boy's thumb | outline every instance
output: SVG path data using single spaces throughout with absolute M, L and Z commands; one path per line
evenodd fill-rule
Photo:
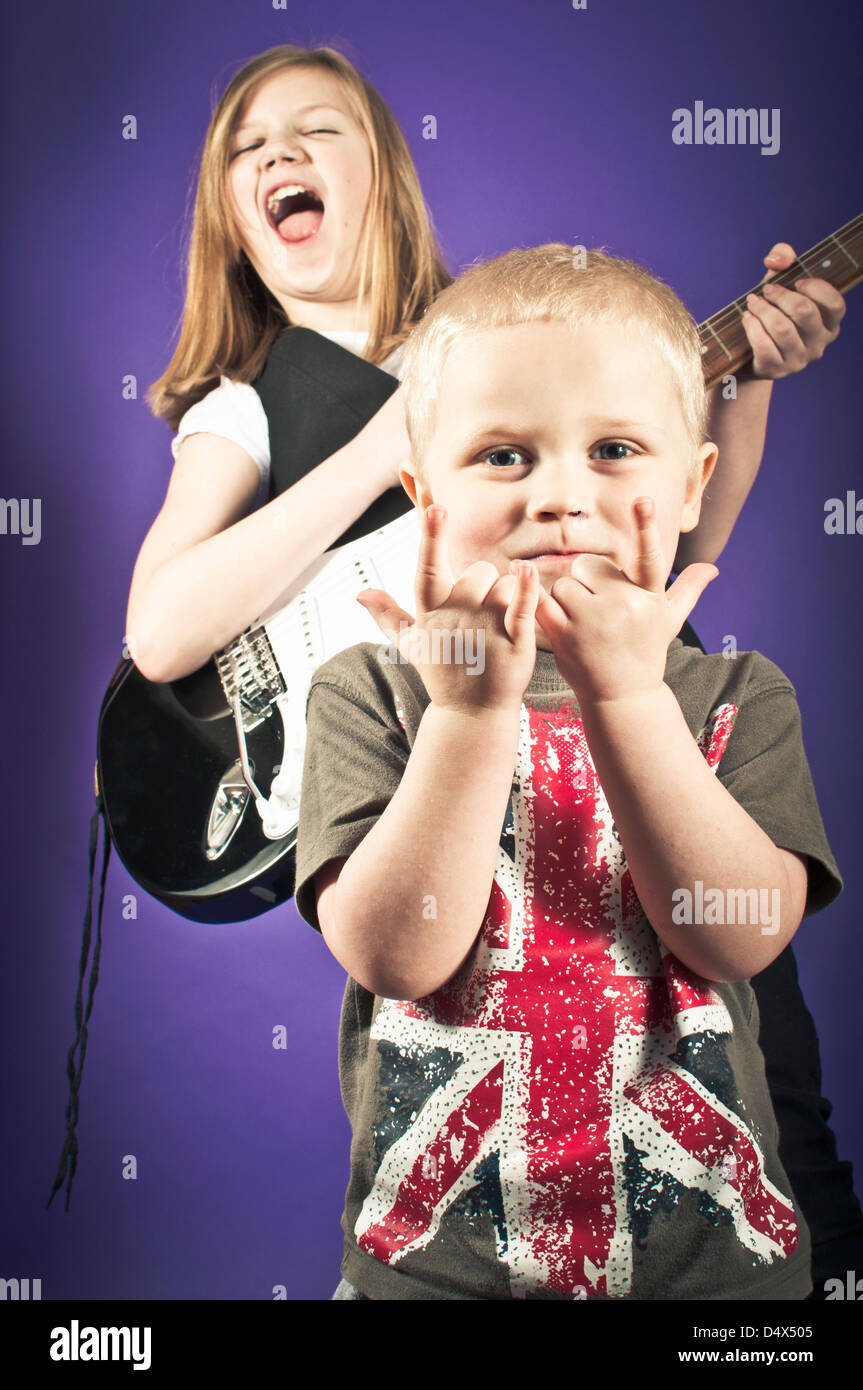
M 675 634 L 679 631 L 698 601 L 708 584 L 718 577 L 719 572 L 716 566 L 703 562 L 698 562 L 688 565 L 665 593 L 676 624 Z
M 356 595 L 356 599 L 367 611 L 391 642 L 397 643 L 400 635 L 400 625 L 413 626 L 415 619 L 404 610 L 383 590 L 365 589 Z

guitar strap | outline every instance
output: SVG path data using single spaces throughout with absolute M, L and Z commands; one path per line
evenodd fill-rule
M 78 1118 L 78 1093 L 81 1082 L 88 1038 L 87 1026 L 92 1010 L 95 990 L 98 979 L 102 938 L 102 923 L 106 880 L 111 846 L 101 795 L 97 791 L 95 808 L 90 821 L 88 898 L 85 913 L 74 1014 L 77 1033 L 67 1057 L 67 1073 L 69 1092 L 65 1115 L 67 1130 L 57 1172 L 46 1207 L 50 1207 L 56 1193 L 66 1180 L 66 1195 L 65 1210 L 69 1210 L 72 1183 L 77 1166 L 78 1144 L 76 1129 Z M 86 1009 L 83 1001 L 84 983 L 90 954 L 93 888 L 100 821 L 103 821 L 103 848 L 95 943 L 89 969 Z M 76 1052 L 81 1051 L 76 1063 Z

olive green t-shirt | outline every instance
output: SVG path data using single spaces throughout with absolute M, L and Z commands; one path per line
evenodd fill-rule
M 759 1047 L 757 1001 L 748 981 L 720 985 L 696 976 L 663 947 L 636 897 L 616 826 L 594 768 L 574 696 L 549 653 L 541 651 L 522 704 L 520 741 L 486 916 L 472 951 L 457 975 L 433 995 L 411 1002 L 379 998 L 348 978 L 340 1028 L 340 1080 L 353 1133 L 342 1274 L 371 1299 L 803 1299 L 811 1289 L 809 1233 L 777 1154 L 778 1134 Z M 418 672 L 363 642 L 322 665 L 311 685 L 297 855 L 296 902 L 302 916 L 317 928 L 314 876 L 331 858 L 350 856 L 395 795 L 429 698 Z M 809 857 L 808 914 L 831 902 L 842 886 L 825 834 L 804 751 L 794 687 L 760 654 L 706 655 L 674 639 L 664 675 L 707 761 L 730 793 L 776 844 Z M 696 879 L 674 901 L 683 921 L 725 921 L 729 932 L 771 930 L 776 905 L 768 894 L 723 894 Z M 429 922 L 405 924 L 405 931 L 434 929 Z M 648 736 L 646 757 L 664 757 Z

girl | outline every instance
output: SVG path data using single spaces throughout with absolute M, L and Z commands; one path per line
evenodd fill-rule
M 407 144 L 387 106 L 344 57 L 333 50 L 280 46 L 252 59 L 227 86 L 209 126 L 201 163 L 189 254 L 186 306 L 179 344 L 166 371 L 150 390 L 150 407 L 174 429 L 174 468 L 163 507 L 145 538 L 135 567 L 127 615 L 127 645 L 143 675 L 155 681 L 174 680 L 195 670 L 263 613 L 297 576 L 399 483 L 398 469 L 410 453 L 399 390 L 341 447 L 285 485 L 284 459 L 270 455 L 271 422 L 255 386 L 288 328 L 301 326 L 375 365 L 397 378 L 401 344 L 434 296 L 451 280 L 433 234 Z M 679 565 L 719 556 L 760 465 L 772 379 L 800 370 L 835 338 L 845 305 L 826 282 L 810 279 L 751 299 L 745 321 L 754 360 L 730 406 L 714 389 L 709 432 L 720 447 L 720 464 L 697 531 L 688 534 Z M 784 1143 L 781 1156 L 809 1220 L 816 1249 L 816 1286 L 831 1270 L 826 1238 L 852 1234 L 860 1213 L 826 1121 L 830 1106 L 821 1099 L 817 1043 L 789 949 L 756 982 L 762 1016 L 762 1040 Z M 764 261 L 772 272 L 791 264 L 793 250 L 779 243 Z M 834 1210 L 819 1209 L 817 1188 L 829 1180 L 835 1194 Z M 840 1274 L 854 1253 L 850 1245 L 835 1252 Z
M 179 344 L 170 365 L 149 394 L 153 411 L 179 431 L 174 443 L 176 463 L 163 507 L 145 540 L 135 567 L 127 617 L 128 645 L 141 671 L 152 680 L 170 680 L 194 670 L 243 629 L 388 488 L 399 487 L 398 466 L 409 454 L 400 394 L 393 395 L 356 438 L 298 482 L 283 499 L 267 502 L 269 449 L 265 411 L 249 383 L 262 371 L 275 341 L 288 324 L 305 326 L 397 373 L 399 346 L 432 298 L 450 280 L 430 226 L 415 169 L 403 137 L 388 108 L 341 54 L 282 47 L 255 58 L 230 82 L 212 119 L 203 153 L 190 247 L 186 309 Z

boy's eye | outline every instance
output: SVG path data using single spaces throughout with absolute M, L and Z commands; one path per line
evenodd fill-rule
M 499 470 L 512 466 L 512 461 L 515 460 L 517 465 L 519 461 L 526 461 L 525 455 L 513 448 L 498 448 L 483 455 L 483 460 Z
M 603 461 L 620 461 L 627 457 L 633 455 L 637 452 L 634 447 L 619 441 L 609 441 L 595 446 L 594 454 L 598 455 Z

